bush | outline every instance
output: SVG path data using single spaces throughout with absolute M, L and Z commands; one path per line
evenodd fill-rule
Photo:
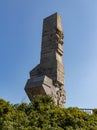
M 13 105 L 6 101 L 2 99 L 0 99 L 0 130 L 97 130 L 97 109 L 95 109 L 94 108 L 92 116 L 82 111 L 78 108 L 72 108 L 72 107 L 65 109 L 67 108 L 61 108 L 57 106 L 55 106 L 53 101 L 51 97 L 45 96 L 47 97 L 41 97 L 35 100 L 31 103 L 27 104 L 28 103 L 15 104 Z

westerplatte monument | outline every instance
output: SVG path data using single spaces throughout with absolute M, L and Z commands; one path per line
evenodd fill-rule
M 27 81 L 26 85 L 25 86 L 25 90 L 28 96 L 31 101 L 41 96 L 43 96 L 50 95 L 53 99 L 56 105 L 61 106 L 59 107 L 64 107 L 64 105 L 66 101 L 66 94 L 64 88 L 64 68 L 62 60 L 63 50 L 63 37 L 64 39 L 63 29 L 61 23 L 61 18 L 58 13 L 56 13 L 44 19 L 43 22 L 42 40 L 41 49 L 40 63 L 33 69 L 30 72 L 30 77 Z

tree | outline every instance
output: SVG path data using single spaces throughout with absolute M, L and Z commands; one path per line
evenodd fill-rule
M 35 100 L 31 103 L 27 104 L 28 103 L 15 104 L 13 105 L 6 101 L 2 99 L 0 99 L 0 130 L 97 130 L 97 109 L 93 110 L 93 114 L 91 115 L 87 114 L 87 113 L 82 111 L 78 108 L 72 108 L 74 107 L 66 108 L 61 108 L 55 105 L 51 97 L 47 96 L 45 97 L 41 97 Z

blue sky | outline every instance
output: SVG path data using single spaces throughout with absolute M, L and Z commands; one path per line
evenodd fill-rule
M 65 68 L 65 86 L 67 102 L 65 106 L 68 107 L 70 106 L 84 108 L 97 108 L 97 49 L 97 0 L 62 0 L 64 1 L 58 0 L 41 0 L 43 1 L 35 0 L 0 0 L 0 97 L 12 103 L 20 103 L 25 100 L 25 101 L 30 102 L 24 90 L 24 87 L 29 76 L 29 71 L 39 63 L 40 59 L 40 54 L 42 26 L 43 18 L 44 18 L 56 12 L 60 14 L 62 18 L 62 25 L 64 29 L 64 53 L 63 60 Z

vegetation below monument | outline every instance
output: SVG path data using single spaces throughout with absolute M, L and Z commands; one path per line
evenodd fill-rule
M 0 130 L 97 130 L 97 109 L 93 110 L 93 114 L 90 115 L 84 112 L 77 108 L 61 108 L 57 106 L 55 106 L 51 98 L 49 97 L 42 97 L 38 99 L 29 104 L 25 103 L 17 104 L 11 104 L 2 99 L 0 99 Z

